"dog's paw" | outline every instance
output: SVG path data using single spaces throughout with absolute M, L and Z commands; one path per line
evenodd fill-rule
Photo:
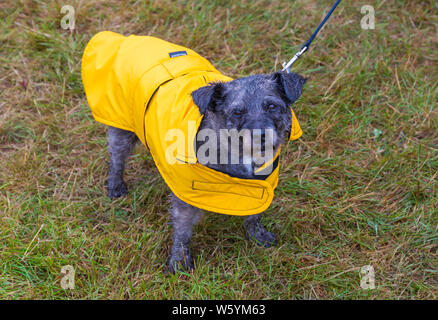
M 255 229 L 252 233 L 248 230 L 246 230 L 245 235 L 248 240 L 253 240 L 258 245 L 267 248 L 274 246 L 277 244 L 277 240 L 275 236 L 272 232 L 267 231 L 262 225 L 258 225 Z
M 128 194 L 128 189 L 125 183 L 123 181 L 116 184 L 110 184 L 109 182 L 107 186 L 108 190 L 108 197 L 111 199 L 119 198 Z
M 195 266 L 194 267 L 194 262 L 192 257 L 191 254 L 180 257 L 170 257 L 168 264 L 168 271 L 173 274 L 174 274 L 178 271 L 185 271 L 190 272 L 194 270 Z

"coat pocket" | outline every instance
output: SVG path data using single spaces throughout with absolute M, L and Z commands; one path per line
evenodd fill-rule
M 203 182 L 194 180 L 192 184 L 192 189 L 195 190 L 218 193 L 226 193 L 258 199 L 263 199 L 265 188 L 256 186 L 252 186 L 236 183 L 215 183 Z

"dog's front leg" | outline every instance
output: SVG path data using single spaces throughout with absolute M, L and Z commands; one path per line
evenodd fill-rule
M 247 216 L 244 222 L 245 234 L 246 238 L 255 241 L 259 245 L 267 248 L 273 246 L 277 244 L 276 238 L 274 234 L 266 230 L 261 221 L 261 214 L 254 215 Z
M 135 133 L 117 128 L 108 126 L 107 137 L 108 135 L 108 147 L 110 154 L 110 160 L 108 180 L 107 181 L 108 195 L 111 199 L 126 195 L 129 192 L 123 179 L 123 173 L 126 159 L 129 155 L 138 139 Z
M 193 226 L 202 218 L 202 210 L 192 206 L 182 201 L 173 194 L 172 193 L 171 198 L 172 207 L 171 208 L 171 214 L 173 230 L 173 244 L 168 265 L 170 273 L 175 273 L 175 271 L 179 269 L 190 270 L 194 269 L 194 265 L 193 258 L 191 253 L 190 244 Z

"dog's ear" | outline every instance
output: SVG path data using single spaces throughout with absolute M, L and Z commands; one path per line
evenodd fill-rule
M 192 92 L 192 97 L 194 102 L 198 107 L 201 114 L 205 114 L 208 109 L 215 111 L 217 105 L 223 98 L 223 83 L 218 82 L 216 83 L 212 83 L 206 86 L 200 88 Z
M 296 101 L 300 97 L 302 89 L 307 80 L 307 79 L 295 73 L 277 72 L 272 74 L 273 81 L 274 79 L 278 87 L 279 91 L 282 96 L 283 100 L 289 105 Z

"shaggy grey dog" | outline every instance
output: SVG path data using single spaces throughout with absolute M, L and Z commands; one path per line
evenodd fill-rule
M 220 129 L 247 129 L 257 134 L 264 148 L 265 132 L 269 129 L 273 131 L 273 142 L 274 153 L 278 150 L 283 142 L 289 137 L 292 118 L 290 106 L 298 99 L 306 79 L 299 75 L 292 73 L 277 72 L 272 74 L 263 74 L 246 77 L 223 83 L 214 83 L 200 88 L 192 93 L 193 100 L 204 116 L 198 132 L 204 129 L 209 129 L 219 134 Z M 193 226 L 202 218 L 202 210 L 182 201 L 172 194 L 171 199 L 171 213 L 173 229 L 173 244 L 168 266 L 171 273 L 181 268 L 188 270 L 193 269 L 194 265 L 190 247 Z M 115 198 L 125 195 L 128 191 L 123 179 L 124 164 L 137 140 L 135 133 L 112 127 L 108 127 L 108 143 L 110 154 L 110 164 L 107 184 L 109 198 Z M 253 239 L 259 246 L 270 247 L 276 244 L 277 240 L 274 234 L 266 230 L 261 221 L 261 214 L 247 216 L 244 222 L 245 234 L 248 239 Z M 206 164 L 206 166 L 234 177 L 249 179 L 261 179 L 254 174 L 255 161 L 249 164 L 242 161 L 236 164 L 216 162 Z M 217 156 L 220 157 L 220 142 L 218 141 L 218 149 Z M 242 160 L 243 153 L 239 153 L 239 160 Z M 197 151 L 203 143 L 197 143 Z

